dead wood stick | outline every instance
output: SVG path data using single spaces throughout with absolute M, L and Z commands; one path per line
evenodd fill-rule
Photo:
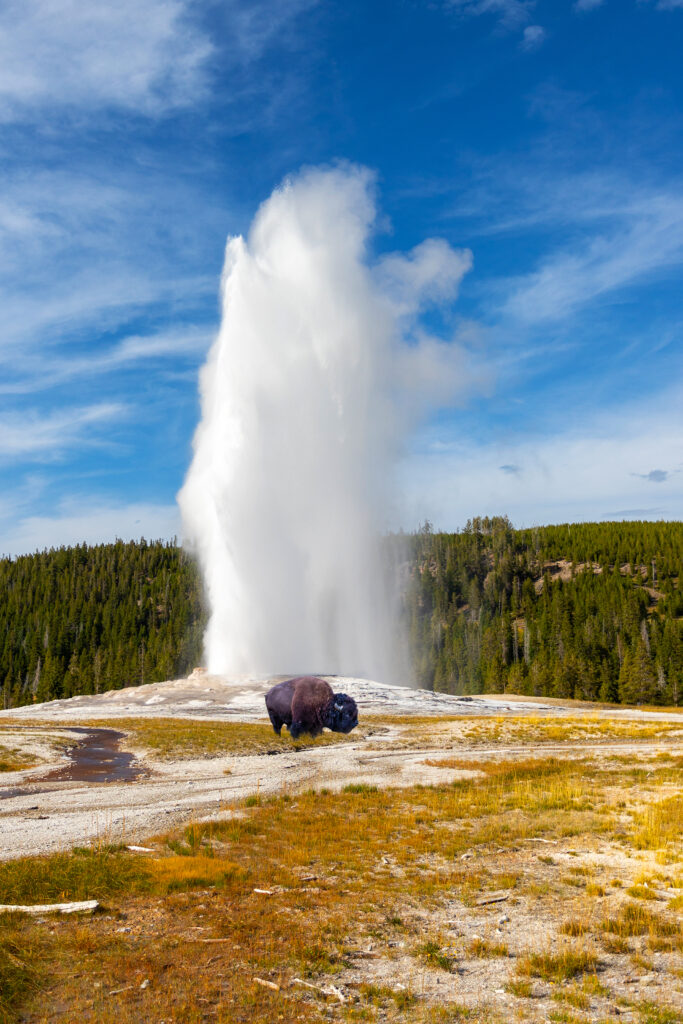
M 340 989 L 333 985 L 331 985 L 327 988 L 307 982 L 302 979 L 294 978 L 291 983 L 293 985 L 298 984 L 310 989 L 320 992 L 327 996 L 333 996 L 337 998 L 340 1003 L 346 1003 L 346 998 L 343 994 Z
M 252 980 L 259 985 L 270 989 L 274 991 L 280 991 L 280 985 L 270 981 L 266 979 L 262 979 L 258 977 L 254 976 Z
M 98 900 L 90 900 L 88 901 L 63 903 L 40 905 L 0 905 L 0 913 L 5 913 L 20 912 L 30 914 L 40 915 L 54 913 L 72 914 L 73 913 L 92 913 L 99 905 Z
M 503 900 L 510 899 L 510 893 L 489 893 L 488 896 L 482 896 L 481 899 L 476 900 L 474 904 L 476 906 L 484 906 L 488 903 L 502 903 Z

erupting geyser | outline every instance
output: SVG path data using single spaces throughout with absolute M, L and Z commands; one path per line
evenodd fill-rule
M 199 557 L 211 610 L 205 640 L 208 668 L 211 673 L 342 673 L 407 682 L 394 616 L 394 601 L 382 563 L 380 537 L 387 524 L 393 466 L 416 405 L 407 398 L 417 380 L 447 382 L 447 375 L 433 367 L 449 346 L 414 337 L 406 346 L 406 333 L 426 299 L 452 297 L 471 257 L 437 240 L 425 242 L 407 256 L 394 254 L 370 267 L 365 244 L 375 215 L 371 174 L 358 167 L 306 171 L 274 192 L 258 212 L 246 242 L 241 236 L 228 241 L 223 279 L 223 317 L 220 331 L 201 373 L 202 420 L 195 435 L 193 461 L 179 497 L 186 539 Z

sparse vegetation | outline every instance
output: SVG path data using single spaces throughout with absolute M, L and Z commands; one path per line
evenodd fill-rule
M 465 776 L 433 786 L 386 790 L 368 782 L 351 783 L 340 792 L 257 793 L 225 810 L 222 820 L 194 823 L 151 841 L 156 853 L 141 855 L 110 846 L 0 864 L 0 903 L 98 897 L 106 910 L 85 921 L 0 920 L 0 980 L 3 984 L 0 1021 L 50 1022 L 67 1019 L 106 1024 L 138 1024 L 139 1020 L 265 1024 L 321 1021 L 427 1024 L 440 1021 L 568 1020 L 589 1012 L 595 1020 L 610 1021 L 614 972 L 642 971 L 655 956 L 672 957 L 681 951 L 681 930 L 669 902 L 642 900 L 633 889 L 676 891 L 681 888 L 680 836 L 663 811 L 676 796 L 677 780 L 656 774 L 670 769 L 652 753 L 645 754 L 636 780 L 611 757 L 544 756 L 542 747 L 517 760 L 503 749 L 508 733 L 496 720 L 479 722 L 482 737 L 488 727 L 502 750 L 494 756 L 458 757 L 457 721 L 431 720 L 444 754 L 431 760 L 464 770 Z M 217 755 L 228 750 L 259 753 L 259 742 L 291 744 L 260 726 L 222 729 L 222 722 L 149 722 L 160 755 L 174 749 L 190 757 L 205 736 Z M 634 1024 L 669 1019 L 669 991 L 658 991 L 648 1004 L 632 1002 Z M 639 847 L 641 830 L 659 814 L 667 861 L 659 864 L 660 848 Z M 491 1005 L 478 990 L 463 997 L 462 984 L 476 963 L 487 979 L 484 990 L 495 994 Z M 408 744 L 425 724 L 402 718 L 399 731 Z M 555 936 L 532 944 L 529 925 L 537 920 Z M 598 862 L 589 855 L 598 847 L 607 854 Z M 459 727 L 471 730 L 477 723 L 469 718 Z M 138 720 L 125 723 L 126 730 L 136 731 Z M 505 988 L 507 1004 L 494 993 Z M 624 885 L 612 885 L 617 870 Z
M 543 952 L 530 952 L 520 959 L 517 967 L 518 973 L 532 977 L 538 977 L 544 980 L 558 983 L 572 979 L 578 975 L 594 972 L 598 964 L 598 958 L 594 953 L 586 949 L 565 949 L 559 953 Z
M 164 760 L 254 755 L 303 750 L 310 747 L 351 741 L 353 737 L 327 731 L 315 739 L 304 735 L 293 741 L 284 728 L 278 737 L 270 725 L 257 723 L 225 722 L 171 718 L 144 718 L 117 719 L 116 727 L 130 735 L 134 744 L 143 748 L 154 757 Z M 356 737 L 362 734 L 356 731 Z
M 18 749 L 12 749 L 0 744 L 0 773 L 16 771 L 31 767 L 36 763 L 36 759 L 30 756 Z

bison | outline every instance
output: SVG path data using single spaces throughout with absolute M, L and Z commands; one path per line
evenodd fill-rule
M 279 735 L 283 724 L 287 725 L 290 735 L 295 739 L 306 732 L 314 737 L 320 735 L 325 727 L 335 732 L 348 733 L 359 724 L 357 706 L 353 698 L 343 693 L 335 693 L 326 681 L 318 677 L 304 676 L 290 679 L 273 686 L 265 696 L 266 705 L 274 731 Z

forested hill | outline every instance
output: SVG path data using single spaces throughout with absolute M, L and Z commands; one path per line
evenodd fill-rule
M 517 531 L 502 518 L 472 520 L 461 533 L 434 533 L 428 525 L 414 535 L 394 539 L 405 561 L 403 605 L 419 685 L 454 693 L 510 692 L 614 701 L 683 704 L 683 523 L 615 523 L 568 525 Z M 121 543 L 67 548 L 0 561 L 0 685 L 4 707 L 161 680 L 186 674 L 201 661 L 201 640 L 204 624 L 200 582 L 195 566 L 174 543 Z
M 203 626 L 200 579 L 194 565 L 175 544 L 117 542 L 113 544 L 67 548 L 0 561 L 0 683 L 4 707 L 162 680 L 185 674 L 199 663 Z
M 589 523 L 514 530 L 506 518 L 474 519 L 458 534 L 433 533 L 429 524 L 409 538 L 411 581 L 405 599 L 416 672 L 421 685 L 455 693 L 511 691 L 524 694 L 641 703 L 683 704 L 683 524 L 661 522 Z

